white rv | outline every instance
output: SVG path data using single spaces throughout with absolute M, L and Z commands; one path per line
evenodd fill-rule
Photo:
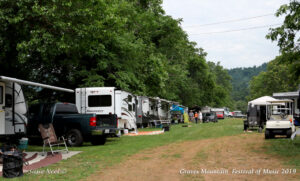
M 144 96 L 137 96 L 137 108 L 136 112 L 137 117 L 136 118 L 137 122 L 137 126 L 140 127 L 147 127 L 149 125 L 150 117 L 150 102 L 148 97 Z
M 171 105 L 171 102 L 163 99 L 158 98 L 160 97 L 156 97 L 154 98 L 149 98 L 149 105 L 150 109 L 149 111 L 150 121 L 150 125 L 154 126 L 164 124 L 169 124 L 171 119 L 170 109 Z
M 79 113 L 95 113 L 99 116 L 112 115 L 117 115 L 118 121 L 118 128 L 124 132 L 124 129 L 133 130 L 137 131 L 136 118 L 136 96 L 126 91 L 118 90 L 114 87 L 92 87 L 88 88 L 76 88 L 76 105 Z
M 62 91 L 70 92 L 74 92 L 73 90 L 56 87 L 23 80 L 2 76 L 0 76 L 0 137 L 4 137 L 8 138 L 15 137 L 17 138 L 26 134 L 27 116 L 27 106 L 22 89 L 20 84 L 40 87 L 45 88 Z

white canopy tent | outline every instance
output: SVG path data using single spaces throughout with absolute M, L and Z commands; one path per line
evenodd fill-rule
M 249 102 L 248 103 L 249 106 L 251 104 L 252 106 L 257 105 L 266 105 L 271 104 L 269 103 L 275 101 L 279 101 L 279 100 L 269 96 L 264 96 L 253 100 Z

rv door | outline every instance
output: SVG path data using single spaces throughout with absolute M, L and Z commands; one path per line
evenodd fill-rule
M 5 133 L 5 109 L 4 104 L 5 106 L 5 84 L 1 82 L 0 83 L 0 135 L 6 134 Z

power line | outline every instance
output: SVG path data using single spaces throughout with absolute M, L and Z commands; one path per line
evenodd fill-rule
M 261 26 L 250 27 L 248 28 L 236 29 L 223 31 L 209 32 L 200 33 L 194 34 L 188 34 L 191 35 L 199 35 L 210 34 L 225 33 L 233 32 L 242 31 L 256 29 L 262 28 L 275 26 L 280 25 L 281 25 L 279 22 L 278 24 L 274 24 Z
M 208 26 L 220 24 L 235 22 L 243 21 L 253 19 L 264 17 L 274 15 L 273 13 L 269 13 L 271 14 L 266 14 L 252 17 L 244 18 L 230 20 L 217 22 L 213 23 L 204 24 L 196 25 L 184 26 L 187 27 L 192 27 L 196 26 L 199 27 Z

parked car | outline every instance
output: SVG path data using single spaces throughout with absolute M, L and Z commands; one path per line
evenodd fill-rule
M 71 146 L 81 146 L 84 141 L 89 141 L 95 145 L 101 145 L 105 144 L 107 136 L 114 135 L 118 134 L 119 130 L 117 127 L 117 116 L 112 124 L 101 124 L 100 120 L 96 120 L 96 114 L 79 114 L 75 104 L 65 103 L 42 103 L 30 106 L 29 111 L 29 119 L 27 128 L 28 132 L 28 136 L 40 136 L 38 129 L 38 124 L 45 124 L 52 123 L 55 130 L 56 136 L 64 136 L 67 140 L 67 144 Z
M 243 112 L 240 111 L 234 111 L 234 113 L 233 117 L 236 118 L 246 118 L 247 116 L 241 113 Z
M 206 113 L 203 113 L 203 123 L 214 122 L 214 123 L 218 122 L 217 116 L 215 112 L 210 112 Z

